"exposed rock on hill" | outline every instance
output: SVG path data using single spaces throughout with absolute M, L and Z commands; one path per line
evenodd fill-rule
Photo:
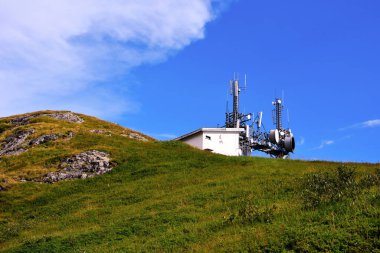
M 74 133 L 70 132 L 66 135 L 60 134 L 47 134 L 36 138 L 29 141 L 27 139 L 31 134 L 35 133 L 35 129 L 30 129 L 26 130 L 21 130 L 16 132 L 16 133 L 9 136 L 2 141 L 0 141 L 0 156 L 7 155 L 18 155 L 28 150 L 30 146 L 39 145 L 51 141 L 59 139 L 60 137 L 67 138 L 72 138 L 73 134 Z
M 102 135 L 111 136 L 112 134 L 112 132 L 111 131 L 107 131 L 102 129 L 91 129 L 90 132 L 93 133 Z
M 127 134 L 122 134 L 122 136 L 132 138 L 130 139 L 134 139 L 143 141 L 147 141 L 149 140 L 145 137 L 137 133 L 129 133 Z
M 103 174 L 112 170 L 114 164 L 110 163 L 109 154 L 95 150 L 92 150 L 75 155 L 71 157 L 67 158 L 61 163 L 59 167 L 62 168 L 60 171 L 48 173 L 43 179 L 43 181 L 48 183 L 52 183 L 63 180 L 72 179 L 85 178 Z
M 45 115 L 56 119 L 63 120 L 68 122 L 77 123 L 81 123 L 85 121 L 77 115 L 74 114 L 70 112 L 66 112 L 68 113 L 57 113 L 49 114 Z
M 114 123 L 107 122 L 93 117 L 66 111 L 57 111 L 47 110 L 0 118 L 0 178 L 8 181 L 0 182 L 1 192 L 15 184 L 28 181 L 39 182 L 43 181 L 51 183 L 68 179 L 93 177 L 110 171 L 117 164 L 110 161 L 111 157 L 105 153 L 96 150 L 102 149 L 107 152 L 113 149 L 116 139 L 118 144 L 127 146 L 138 144 L 134 142 L 132 144 L 129 139 L 144 141 L 154 140 L 145 135 L 123 127 Z M 75 133 L 77 138 L 70 140 Z M 29 152 L 26 156 L 24 152 Z
M 29 130 L 24 130 L 18 131 L 14 134 L 9 136 L 2 141 L 3 145 L 3 146 L 0 150 L 0 156 L 5 155 L 17 155 L 22 153 L 26 151 L 26 149 L 24 146 L 26 140 L 29 136 L 35 132 L 35 130 L 33 129 L 27 129 Z
M 31 116 L 27 115 L 28 116 L 22 116 L 14 119 L 10 121 L 10 123 L 18 126 L 25 125 L 29 124 L 29 119 L 33 118 L 35 117 Z
M 59 135 L 55 134 L 46 134 L 48 135 L 43 135 L 37 138 L 30 141 L 29 144 L 30 145 L 37 145 L 45 143 L 52 140 L 57 140 L 59 137 Z
M 0 142 L 0 156 L 7 155 L 18 155 L 26 151 L 30 146 L 42 144 L 51 141 L 56 140 L 61 137 L 66 138 L 71 138 L 74 134 L 70 131 L 67 135 L 61 134 L 46 134 L 32 140 L 27 140 L 29 136 L 36 132 L 34 129 L 29 129 L 27 130 L 20 130 L 10 135 Z M 25 126 L 30 124 L 30 120 L 39 117 L 45 116 L 69 122 L 76 123 L 81 123 L 85 121 L 82 118 L 75 114 L 71 112 L 54 112 L 50 113 L 37 113 L 21 116 L 13 119 L 4 124 L 11 124 L 11 126 L 7 126 L 2 132 L 11 130 L 16 128 L 20 126 Z
M 71 112 L 57 112 L 55 113 L 47 113 L 31 115 L 22 116 L 14 119 L 9 123 L 11 123 L 18 126 L 25 125 L 29 124 L 31 119 L 43 116 L 46 116 L 51 117 L 56 119 L 74 123 L 81 123 L 85 121 L 77 115 Z

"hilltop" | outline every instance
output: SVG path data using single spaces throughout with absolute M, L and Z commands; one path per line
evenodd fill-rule
M 249 252 L 320 251 L 380 252 L 380 165 L 376 164 L 268 159 L 255 157 L 229 157 L 205 152 L 176 141 L 161 142 L 141 133 L 90 116 L 64 111 L 43 111 L 0 118 L 0 252 L 85 252 L 196 251 L 204 252 L 237 251 Z

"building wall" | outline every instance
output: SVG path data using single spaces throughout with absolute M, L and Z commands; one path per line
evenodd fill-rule
M 239 147 L 239 133 L 233 132 L 203 132 L 203 144 L 202 149 L 206 150 L 207 149 L 212 150 L 212 152 L 227 155 L 233 156 L 237 156 L 241 155 L 241 150 Z
M 195 135 L 189 137 L 183 140 L 181 140 L 188 144 L 194 147 L 200 149 L 204 149 L 202 148 L 203 146 L 202 137 L 203 137 L 201 132 L 200 132 Z
M 219 131 L 221 132 L 215 131 L 204 131 L 188 137 L 182 140 L 186 143 L 194 147 L 205 150 L 209 150 L 214 153 L 217 153 L 225 155 L 233 156 L 237 156 L 241 155 L 241 150 L 239 147 L 239 132 L 233 132 Z

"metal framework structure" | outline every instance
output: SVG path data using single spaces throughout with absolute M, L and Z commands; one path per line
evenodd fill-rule
M 272 112 L 273 122 L 276 128 L 266 132 L 262 122 L 263 113 L 259 112 L 255 118 L 253 113 L 244 114 L 239 112 L 239 96 L 242 89 L 239 84 L 239 80 L 235 78 L 230 81 L 230 94 L 233 99 L 233 103 L 232 112 L 228 112 L 228 105 L 226 114 L 225 125 L 226 128 L 244 128 L 245 130 L 240 134 L 239 143 L 243 156 L 250 156 L 252 151 L 257 150 L 268 154 L 272 157 L 279 158 L 289 158 L 289 153 L 293 153 L 295 149 L 295 140 L 290 128 L 285 129 L 282 124 L 283 104 L 282 99 L 277 98 L 271 103 L 274 107 Z M 246 83 L 243 89 L 246 89 Z

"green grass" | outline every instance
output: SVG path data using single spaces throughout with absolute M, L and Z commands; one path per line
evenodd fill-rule
M 352 196 L 322 203 L 312 208 L 305 205 L 303 192 L 310 173 L 334 175 L 339 163 L 221 156 L 200 151 L 178 142 L 138 141 L 121 136 L 122 131 L 130 131 L 113 124 L 84 116 L 86 121 L 82 124 L 65 123 L 43 117 L 32 122 L 38 133 L 74 131 L 74 137 L 71 141 L 61 140 L 35 147 L 19 156 L 2 158 L 0 162 L 0 177 L 11 180 L 19 176 L 31 178 L 55 169 L 61 159 L 69 155 L 88 150 L 96 149 L 108 152 L 118 165 L 108 174 L 84 180 L 66 181 L 53 184 L 42 184 L 31 182 L 20 183 L 12 181 L 10 190 L 0 193 L 0 252 L 176 252 L 181 251 L 212 252 L 316 252 L 320 251 L 335 252 L 380 252 L 380 190 L 378 184 L 365 187 Z M 345 164 L 355 168 L 355 180 L 359 182 L 368 175 L 373 175 L 380 164 Z M 106 129 L 115 134 L 108 136 L 89 133 L 89 129 Z M 7 119 L 0 122 L 5 127 Z

